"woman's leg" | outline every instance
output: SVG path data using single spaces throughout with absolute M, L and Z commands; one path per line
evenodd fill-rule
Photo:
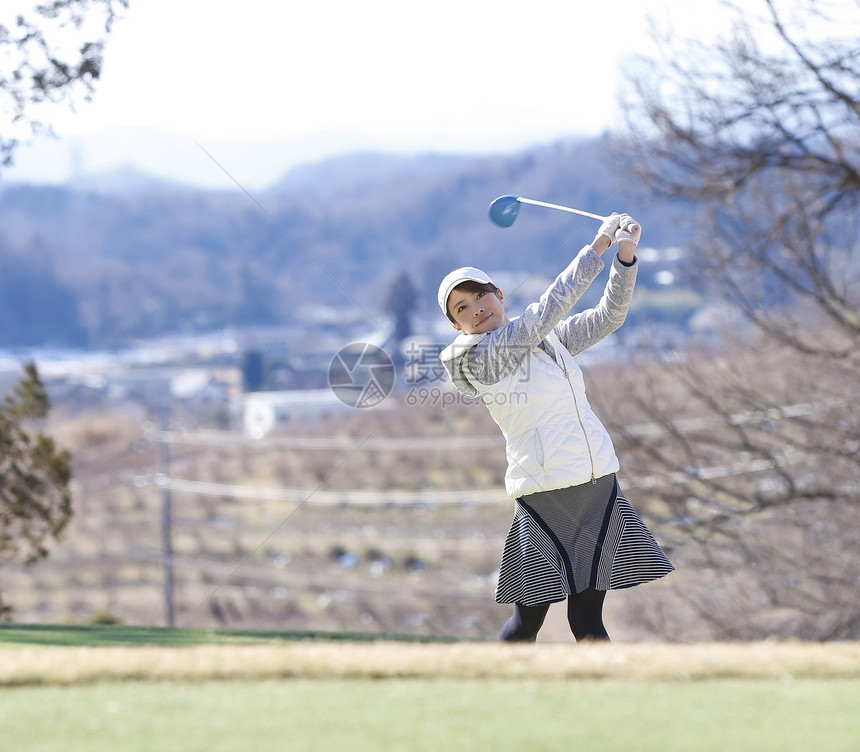
M 603 604 L 606 592 L 589 588 L 582 592 L 570 595 L 568 599 L 568 619 L 571 630 L 577 641 L 586 639 L 595 640 L 609 640 L 609 636 L 603 623 L 602 614 Z
M 514 614 L 504 626 L 499 637 L 500 641 L 512 641 L 534 642 L 542 625 L 550 604 L 546 603 L 533 606 L 527 606 L 520 604 L 515 604 Z

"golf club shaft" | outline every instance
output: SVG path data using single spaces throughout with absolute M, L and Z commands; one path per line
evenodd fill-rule
M 567 212 L 603 221 L 606 217 L 585 211 L 568 207 L 521 197 L 517 197 L 519 202 L 558 210 Z

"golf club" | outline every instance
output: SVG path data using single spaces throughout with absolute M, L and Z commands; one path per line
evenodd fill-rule
M 502 227 L 510 227 L 518 215 L 520 204 L 529 204 L 571 213 L 599 220 L 604 221 L 607 217 L 581 210 L 513 195 L 503 195 L 492 201 L 489 207 L 489 215 L 493 222 Z

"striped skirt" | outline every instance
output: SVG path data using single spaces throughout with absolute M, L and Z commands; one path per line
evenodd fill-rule
M 603 590 L 627 588 L 665 576 L 674 568 L 639 516 L 619 489 L 615 475 L 609 474 L 592 483 L 528 495 L 515 500 L 515 514 L 505 543 L 495 600 L 499 603 L 518 603 L 530 606 L 564 600 L 569 595 L 589 588 Z

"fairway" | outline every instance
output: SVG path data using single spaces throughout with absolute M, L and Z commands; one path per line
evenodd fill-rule
M 788 682 L 752 680 L 709 680 L 695 683 L 602 681 L 382 680 L 292 680 L 288 681 L 175 683 L 103 683 L 72 688 L 34 687 L 1 690 L 0 715 L 5 749 L 21 752 L 49 751 L 130 752 L 171 749 L 198 752 L 240 749 L 377 752 L 388 749 L 409 752 L 448 750 L 560 750 L 572 746 L 585 750 L 675 750 L 720 751 L 857 750 L 860 733 L 857 680 L 799 680 Z
M 492 643 L 437 643 L 311 640 L 273 633 L 210 634 L 148 629 L 136 631 L 132 628 L 54 628 L 0 627 L 0 720 L 4 749 L 26 752 L 41 750 L 104 752 L 257 750 L 336 751 L 523 750 L 698 750 L 779 750 L 854 751 L 860 747 L 860 649 L 854 643 L 709 645 L 499 645 Z

